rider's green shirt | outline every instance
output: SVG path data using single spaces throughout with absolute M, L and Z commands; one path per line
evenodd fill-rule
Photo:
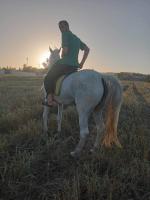
M 78 56 L 80 48 L 81 50 L 85 50 L 84 49 L 86 45 L 75 35 L 70 31 L 65 31 L 67 32 L 62 32 L 62 48 L 64 47 L 68 47 L 68 52 L 65 56 L 56 62 L 60 64 L 65 64 L 67 65 L 79 67 Z

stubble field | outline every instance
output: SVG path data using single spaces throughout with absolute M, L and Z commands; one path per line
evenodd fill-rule
M 77 114 L 75 108 L 71 106 L 66 109 L 63 116 L 62 129 L 61 137 L 57 134 L 56 117 L 56 109 L 52 107 L 49 122 L 49 136 L 47 140 L 43 139 L 42 128 L 42 106 L 41 102 L 42 98 L 41 89 L 42 81 L 42 77 L 17 77 L 9 75 L 0 76 L 0 200 L 47 200 L 51 199 L 56 200 L 144 200 L 150 200 L 150 83 L 137 81 L 121 81 L 124 86 L 124 97 L 119 119 L 118 130 L 119 138 L 123 147 L 121 150 L 116 147 L 109 149 L 102 147 L 93 154 L 89 154 L 89 150 L 92 145 L 96 135 L 96 130 L 92 118 L 89 120 L 90 134 L 88 142 L 79 160 L 73 160 L 69 155 L 77 143 L 79 138 L 79 130 Z

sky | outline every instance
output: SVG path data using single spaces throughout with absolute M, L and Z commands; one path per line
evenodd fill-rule
M 58 22 L 61 20 L 67 20 L 70 26 L 70 30 L 82 40 L 90 48 L 90 52 L 84 68 L 89 68 L 104 72 L 132 72 L 150 74 L 150 0 L 0 0 L 0 66 L 3 67 L 7 66 L 20 67 L 27 63 L 27 56 L 28 58 L 28 65 L 35 67 L 40 67 L 42 62 L 46 59 L 45 57 L 48 52 L 49 45 L 53 48 L 61 46 L 61 34 L 58 27 Z M 79 58 L 80 61 L 82 53 L 81 51 Z

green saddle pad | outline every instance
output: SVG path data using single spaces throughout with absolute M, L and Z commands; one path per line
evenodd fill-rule
M 58 96 L 60 95 L 61 87 L 63 81 L 66 76 L 67 75 L 64 75 L 62 76 L 57 80 L 55 90 L 55 95 Z

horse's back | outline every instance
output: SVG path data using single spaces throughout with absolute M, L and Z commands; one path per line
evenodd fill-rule
M 72 84 L 72 89 L 79 90 L 83 90 L 81 91 L 85 90 L 90 92 L 92 90 L 97 88 L 98 90 L 98 85 L 99 85 L 101 81 L 101 76 L 103 76 L 99 73 L 93 70 L 82 70 L 77 72 L 71 75 L 73 76 L 69 78 L 72 78 L 72 81 L 70 81 Z
M 73 73 L 66 78 L 66 82 L 72 85 L 73 83 L 74 87 L 77 87 L 78 88 L 84 85 L 87 85 L 89 88 L 93 86 L 94 83 L 98 84 L 101 83 L 102 78 L 107 82 L 109 82 L 115 85 L 119 85 L 117 86 L 121 87 L 121 85 L 118 79 L 118 78 L 113 75 L 112 75 L 105 73 L 101 73 L 94 70 L 86 69 L 85 70 L 81 70 L 77 72 Z
M 88 69 L 84 69 L 86 70 L 81 70 L 77 72 L 73 73 L 66 78 L 66 82 L 68 79 L 68 82 L 76 82 L 78 84 L 79 82 L 85 84 L 83 83 L 87 83 L 86 81 L 88 80 L 89 81 L 93 80 L 98 78 L 98 79 L 102 77 L 102 74 L 96 71 Z
M 101 79 L 101 74 L 93 70 L 82 70 L 69 75 L 64 81 L 62 86 L 61 95 L 59 96 L 63 97 L 63 100 L 66 97 L 74 99 L 76 101 L 84 102 L 85 105 L 85 101 L 87 105 L 89 103 L 92 104 L 97 104 L 100 100 L 102 98 L 103 92 L 103 85 Z

